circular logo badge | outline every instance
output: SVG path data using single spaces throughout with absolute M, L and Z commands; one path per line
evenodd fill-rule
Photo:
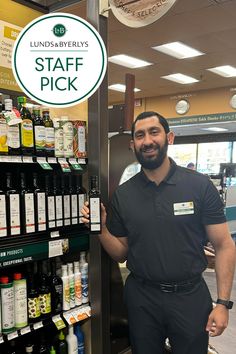
M 42 16 L 29 23 L 20 33 L 15 43 L 13 53 L 12 67 L 15 78 L 18 84 L 26 95 L 32 99 L 42 104 L 53 107 L 68 107 L 79 103 L 89 98 L 99 87 L 106 73 L 107 61 L 106 49 L 102 39 L 94 27 L 82 18 L 70 14 L 62 13 L 55 13 Z

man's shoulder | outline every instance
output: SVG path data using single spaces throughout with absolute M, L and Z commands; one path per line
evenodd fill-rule
M 140 171 L 129 179 L 127 180 L 116 188 L 116 192 L 118 193 L 122 193 L 128 191 L 132 188 L 133 188 L 139 183 L 141 176 L 141 171 Z
M 206 183 L 206 184 L 210 183 L 210 181 L 209 176 L 203 174 L 194 170 L 189 169 L 181 166 L 177 165 L 176 172 L 180 178 L 181 181 L 183 178 L 197 183 Z

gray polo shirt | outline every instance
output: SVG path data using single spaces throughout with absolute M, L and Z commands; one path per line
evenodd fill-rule
M 116 189 L 108 209 L 107 227 L 111 234 L 118 237 L 127 237 L 129 249 L 127 260 L 127 268 L 137 276 L 156 282 L 161 281 L 179 281 L 188 279 L 203 272 L 207 264 L 203 248 L 206 237 L 204 225 L 225 223 L 224 207 L 217 190 L 208 177 L 196 172 L 176 165 L 174 161 L 170 159 L 171 167 L 167 177 L 158 186 L 147 178 L 143 171 L 142 171 Z

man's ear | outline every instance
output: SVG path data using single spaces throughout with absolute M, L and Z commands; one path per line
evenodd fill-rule
M 175 144 L 174 143 L 174 140 L 175 136 L 173 131 L 170 131 L 167 135 L 168 144 L 171 145 Z
M 134 141 L 132 140 L 130 140 L 130 148 L 134 153 Z

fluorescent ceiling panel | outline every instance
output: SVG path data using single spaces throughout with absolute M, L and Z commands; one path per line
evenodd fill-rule
M 194 78 L 180 73 L 175 73 L 177 74 L 166 75 L 168 76 L 162 76 L 162 78 L 172 81 L 182 84 L 188 84 L 198 82 L 200 81 Z
M 199 51 L 180 42 L 171 42 L 173 43 L 168 43 L 163 45 L 152 47 L 153 49 L 171 56 L 176 58 L 178 59 L 182 59 L 194 57 L 206 54 L 204 53 Z
M 122 84 L 115 84 L 108 86 L 108 90 L 109 89 L 117 91 L 122 92 L 124 93 L 126 89 L 126 86 Z M 142 90 L 139 89 L 137 88 L 134 88 L 134 92 L 138 92 Z
M 236 77 L 236 68 L 232 66 L 228 65 L 223 65 L 225 66 L 220 66 L 207 69 L 207 70 L 224 77 Z
M 201 130 L 209 131 L 220 132 L 227 131 L 229 130 L 225 128 L 215 127 L 211 127 L 209 128 L 202 128 Z
M 147 66 L 152 65 L 152 63 L 139 59 L 123 54 L 119 54 L 121 55 L 116 55 L 108 58 L 108 61 L 113 63 L 127 67 L 133 69 Z

